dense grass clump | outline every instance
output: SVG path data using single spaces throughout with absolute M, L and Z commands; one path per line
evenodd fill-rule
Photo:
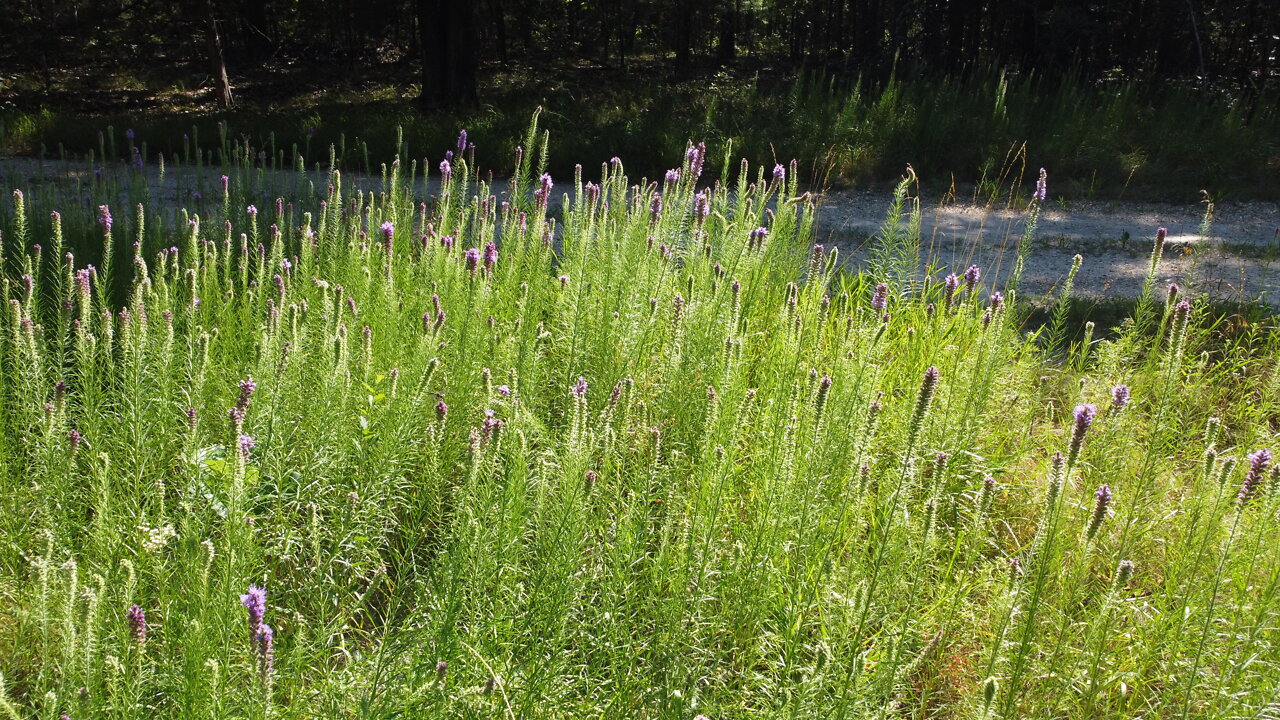
M 680 165 L 656 181 L 630 179 L 619 160 L 563 183 L 541 173 L 546 139 L 531 128 L 502 197 L 473 166 L 465 137 L 424 186 L 419 164 L 400 156 L 377 177 L 268 170 L 255 148 L 225 139 L 215 167 L 171 167 L 170 185 L 133 171 L 7 190 L 2 259 L 7 314 L 0 342 L 0 715 L 17 718 L 250 717 L 1191 717 L 1252 715 L 1276 704 L 1280 575 L 1273 429 L 1277 414 L 1276 342 L 1266 326 L 1224 329 L 1190 290 L 1166 295 L 1152 283 L 1112 339 L 1067 342 L 1062 320 L 1028 337 L 1015 286 L 989 287 L 975 266 L 940 281 L 914 273 L 919 239 L 906 221 L 883 234 L 871 271 L 854 274 L 809 239 L 814 207 L 787 166 L 739 171 L 733 184 L 701 182 L 706 149 L 692 145 Z M 899 194 L 893 212 L 909 218 L 912 204 Z

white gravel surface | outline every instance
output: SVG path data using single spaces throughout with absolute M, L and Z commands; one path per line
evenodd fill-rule
M 1155 229 L 1163 226 L 1169 230 L 1159 281 L 1161 287 L 1175 281 L 1223 299 L 1280 301 L 1280 205 L 1266 202 L 1226 203 L 1215 205 L 1206 235 L 1200 233 L 1207 205 L 1085 201 L 1062 203 L 1047 202 L 1041 214 L 1023 276 L 1023 296 L 1050 292 L 1063 281 L 1076 253 L 1085 259 L 1074 286 L 1076 295 L 1098 298 L 1136 296 L 1146 275 Z M 983 266 L 987 279 L 1003 278 L 1011 268 L 1026 221 L 1026 212 L 961 203 L 944 204 L 924 196 L 920 201 L 923 260 L 958 272 L 971 263 Z M 838 249 L 846 262 L 857 263 L 868 257 L 871 238 L 882 228 L 890 202 L 889 192 L 833 191 L 819 196 L 815 240 Z M 28 189 L 51 184 L 74 185 L 76 177 L 85 175 L 84 165 L 13 157 L 0 159 L 0 185 Z M 207 169 L 199 181 L 189 171 L 168 173 L 161 187 L 153 167 L 148 167 L 153 198 L 186 201 L 199 186 L 212 196 L 217 172 Z M 279 173 L 285 184 L 293 182 L 295 173 Z M 125 167 L 115 167 L 107 172 L 129 172 Z

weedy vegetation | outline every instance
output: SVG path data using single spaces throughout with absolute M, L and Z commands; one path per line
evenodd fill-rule
M 513 179 L 500 191 L 476 165 L 465 134 L 444 161 L 416 161 L 406 145 L 372 176 L 309 168 L 300 150 L 262 152 L 223 126 L 214 155 L 166 155 L 168 181 L 142 167 L 141 138 L 126 137 L 128 164 L 8 189 L 2 213 L 4 320 L 0 346 L 0 718 L 434 717 L 863 718 L 1261 717 L 1280 703 L 1280 490 L 1273 462 L 1280 382 L 1273 320 L 1224 322 L 1194 288 L 1156 288 L 1163 236 L 1157 236 L 1144 295 L 1107 338 L 1077 329 L 1067 288 L 1037 330 L 1013 279 L 996 289 L 976 266 L 922 274 L 916 208 L 901 186 L 868 268 L 852 269 L 811 240 L 813 197 L 798 190 L 796 166 L 747 168 L 692 144 L 678 166 L 656 180 L 629 178 L 620 159 L 562 181 L 544 173 L 547 137 L 533 124 L 515 154 Z M 1045 186 L 1032 194 L 1020 268 Z

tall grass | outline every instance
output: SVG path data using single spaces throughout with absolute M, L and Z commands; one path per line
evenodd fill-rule
M 2 259 L 8 312 L 0 345 L 0 711 L 12 717 L 1019 717 L 1248 716 L 1275 707 L 1277 680 L 1277 474 L 1254 450 L 1274 445 L 1277 342 L 1268 325 L 1226 333 L 1197 301 L 1149 302 L 1145 320 L 1061 354 L 1062 332 L 1047 344 L 1023 334 L 1014 292 L 1002 303 L 975 269 L 949 284 L 894 270 L 920 238 L 897 236 L 884 244 L 884 275 L 856 273 L 810 239 L 814 209 L 791 167 L 725 166 L 715 184 L 699 179 L 714 161 L 698 145 L 658 181 L 630 178 L 620 160 L 558 180 L 542 173 L 548 139 L 535 127 L 527 129 L 506 191 L 490 185 L 466 143 L 426 171 L 404 151 L 371 177 L 311 170 L 302 158 L 279 160 L 226 136 L 212 165 L 169 160 L 167 185 L 153 174 L 118 169 L 6 190 Z

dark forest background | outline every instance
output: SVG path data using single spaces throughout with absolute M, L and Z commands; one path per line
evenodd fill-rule
M 1036 137 L 1057 123 L 1098 124 L 1062 138 L 1048 160 L 1094 172 L 1093 185 L 1157 181 L 1151 170 L 1176 171 L 1148 135 L 1165 131 L 1174 147 L 1210 146 L 1209 169 L 1188 183 L 1240 181 L 1240 188 L 1255 187 L 1280 174 L 1276 136 L 1276 86 L 1280 79 L 1280 12 L 1271 0 L 482 0 L 182 0 L 9 0 L 16 3 L 0 19 L 0 114 L 10 148 L 31 153 L 58 141 L 72 147 L 97 144 L 88 128 L 114 122 L 154 126 L 156 147 L 175 142 L 176 128 L 210 117 L 231 117 L 242 129 L 296 139 L 319 130 L 327 141 L 359 135 L 374 144 L 391 135 L 374 125 L 395 121 L 425 143 L 444 142 L 462 123 L 513 136 L 541 104 L 567 149 L 592 156 L 628 149 L 645 170 L 695 132 L 755 155 L 779 152 L 802 156 L 818 174 L 856 182 L 899 173 L 904 161 L 977 181 L 1024 150 L 1036 165 Z M 946 152 L 959 141 L 975 146 L 967 156 Z M 962 128 L 937 116 L 967 113 Z M 1071 156 L 1069 144 L 1090 146 Z M 276 118 L 269 131 L 262 112 Z

